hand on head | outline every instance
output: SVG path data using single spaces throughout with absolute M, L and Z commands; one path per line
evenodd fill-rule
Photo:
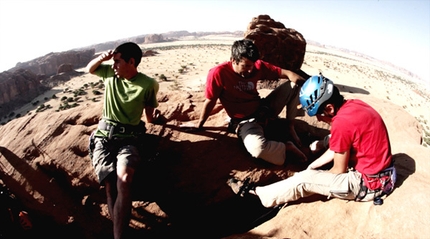
M 113 56 L 113 50 L 109 50 L 109 51 L 104 52 L 99 56 L 102 61 L 106 61 L 111 59 Z

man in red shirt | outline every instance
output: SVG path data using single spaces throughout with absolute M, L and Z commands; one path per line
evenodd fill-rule
M 235 193 L 242 195 L 250 193 L 258 196 L 265 207 L 272 207 L 315 194 L 330 196 L 349 200 L 364 201 L 375 200 L 379 205 L 382 201 L 379 197 L 390 193 L 394 188 L 396 177 L 396 171 L 393 164 L 389 138 L 387 130 L 382 118 L 372 107 L 360 100 L 356 99 L 345 100 L 331 80 L 321 76 L 312 76 L 302 87 L 300 94 L 300 103 L 309 116 L 315 116 L 321 121 L 331 124 L 329 146 L 325 153 L 309 165 L 308 169 L 297 173 L 287 179 L 265 186 L 255 187 L 247 180 L 243 182 L 236 179 L 230 179 L 229 184 Z M 334 162 L 330 170 L 321 170 L 317 169 L 330 162 Z
M 242 39 L 233 43 L 230 61 L 221 64 L 211 69 L 208 74 L 207 78 L 205 94 L 206 99 L 199 119 L 197 128 L 202 129 L 217 101 L 219 99 L 224 108 L 231 119 L 231 124 L 233 129 L 242 140 L 246 149 L 253 157 L 262 159 L 276 165 L 284 165 L 286 158 L 286 152 L 288 151 L 292 153 L 301 160 L 306 160 L 306 156 L 296 147 L 301 145 L 300 141 L 295 131 L 293 121 L 297 114 L 299 84 L 303 84 L 304 80 L 301 76 L 289 70 L 282 69 L 259 59 L 260 55 L 258 49 L 252 41 L 248 39 Z M 279 142 L 266 139 L 264 135 L 264 120 L 270 117 L 277 117 L 286 105 L 287 111 L 286 117 L 289 122 L 289 134 L 292 136 L 294 143 L 290 141 L 284 142 Z M 283 77 L 289 80 L 276 88 L 264 99 L 260 98 L 257 88 L 257 82 L 260 80 L 278 80 Z M 265 113 L 264 119 L 259 116 Z

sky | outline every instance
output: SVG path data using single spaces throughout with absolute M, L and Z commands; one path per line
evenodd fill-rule
M 327 45 L 344 48 L 365 54 L 380 60 L 384 60 L 417 74 L 426 82 L 430 82 L 430 0 L 294 0 L 121 0 L 0 0 L 0 72 L 14 67 L 17 62 L 25 62 L 52 52 L 66 51 L 71 49 L 133 36 L 184 30 L 191 32 L 200 31 L 245 31 L 248 24 L 253 18 L 263 14 L 269 15 L 273 20 L 283 23 L 286 28 L 293 28 L 302 34 L 306 40 L 314 41 Z

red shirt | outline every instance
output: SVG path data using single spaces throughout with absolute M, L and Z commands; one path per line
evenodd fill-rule
M 384 122 L 380 115 L 371 106 L 360 100 L 354 100 L 347 100 L 339 110 L 332 120 L 330 144 L 330 149 L 336 152 L 341 152 L 350 151 L 350 159 L 349 164 L 362 174 L 375 174 L 390 166 L 392 156 L 388 133 Z M 367 185 L 370 189 L 374 189 L 378 185 Z
M 279 79 L 281 72 L 281 68 L 260 60 L 255 62 L 253 72 L 249 78 L 244 78 L 235 72 L 234 72 L 231 61 L 223 63 L 211 69 L 208 74 L 207 78 L 205 95 L 207 99 L 220 99 L 221 103 L 230 117 L 240 119 L 245 118 L 255 112 L 258 108 L 260 104 L 260 97 L 257 88 L 257 82 L 264 79 L 273 80 Z

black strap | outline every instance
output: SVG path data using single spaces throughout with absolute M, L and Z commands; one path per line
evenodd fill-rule
M 118 123 L 111 123 L 104 120 L 100 120 L 98 125 L 98 129 L 102 130 L 109 131 L 109 138 L 110 138 L 115 134 L 133 135 L 137 135 L 141 134 L 145 132 L 145 126 L 143 120 L 139 125 L 133 126 L 135 125 L 129 125 Z
M 249 194 L 250 189 L 251 190 L 255 190 L 255 186 L 250 180 L 252 179 L 249 177 L 247 177 L 243 183 L 243 184 L 240 188 L 238 194 L 239 195 L 242 197 L 243 197 L 248 194 Z
M 363 178 L 361 178 L 360 187 L 360 189 L 357 195 L 356 196 L 355 201 L 359 201 L 363 200 L 366 196 L 368 191 L 368 189 L 364 182 Z

